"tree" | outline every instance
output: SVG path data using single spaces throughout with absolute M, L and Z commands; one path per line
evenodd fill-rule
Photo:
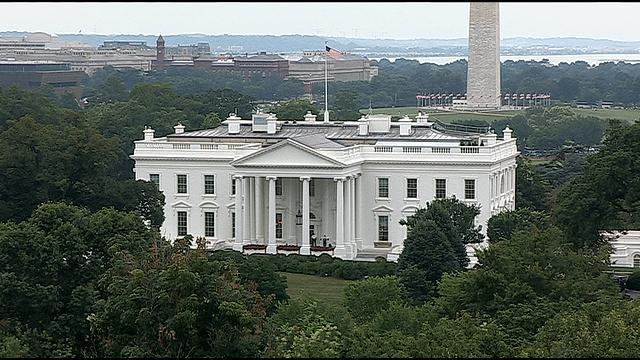
M 261 351 L 261 334 L 266 314 L 266 300 L 252 287 L 243 286 L 234 267 L 226 263 L 207 259 L 204 243 L 198 242 L 198 249 L 191 249 L 190 245 L 193 240 L 189 235 L 170 244 L 167 240 L 156 241 L 150 252 L 133 257 L 125 252 L 116 252 L 113 267 L 101 278 L 101 291 L 105 292 L 106 298 L 96 303 L 95 312 L 89 317 L 92 333 L 98 337 L 107 357 L 258 357 Z
M 534 211 L 529 208 L 523 208 L 512 211 L 505 211 L 495 215 L 490 218 L 487 224 L 487 237 L 491 243 L 495 243 L 499 241 L 509 240 L 516 231 L 529 231 L 533 229 L 543 229 L 551 224 L 547 214 L 543 212 Z
M 640 179 L 637 175 L 640 171 L 640 121 L 630 126 L 623 128 L 614 128 L 607 132 L 606 138 L 600 151 L 588 158 L 583 175 L 575 178 L 561 189 L 557 198 L 557 204 L 554 214 L 558 222 L 567 232 L 577 246 L 586 246 L 594 249 L 604 242 L 600 235 L 600 231 L 607 230 L 632 229 L 640 227 Z
M 469 264 L 465 244 L 481 241 L 482 235 L 479 230 L 474 224 L 474 219 L 481 212 L 476 205 L 469 206 L 454 198 L 452 199 L 439 199 L 427 204 L 426 208 L 419 209 L 416 213 L 399 223 L 407 226 L 407 237 L 404 242 L 404 247 L 398 261 L 397 273 L 400 281 L 411 297 L 418 301 L 424 301 L 437 295 L 437 282 L 446 272 L 462 271 Z
M 26 222 L 0 224 L 0 304 L 0 316 L 4 321 L 3 326 L 17 341 L 32 357 L 73 356 L 95 356 L 98 352 L 91 334 L 87 318 L 100 295 L 96 288 L 96 280 L 111 267 L 113 252 L 124 251 L 133 255 L 145 253 L 154 234 L 144 226 L 139 216 L 110 209 L 105 209 L 95 213 L 70 205 L 61 203 L 50 203 L 39 206 Z
M 364 322 L 374 316 L 378 313 L 387 309 L 391 303 L 403 301 L 404 296 L 397 278 L 389 276 L 383 277 L 373 277 L 350 284 L 345 290 L 345 297 L 344 304 L 356 321 Z
M 534 169 L 529 160 L 520 157 L 517 158 L 516 185 L 516 194 L 515 198 L 516 202 L 516 208 L 525 208 L 525 207 L 540 211 L 547 209 L 547 198 L 550 191 L 550 186 L 546 180 Z
M 317 108 L 307 100 L 303 99 L 298 100 L 292 100 L 278 105 L 273 108 L 271 112 L 275 113 L 278 118 L 282 120 L 289 120 L 302 121 L 304 116 L 308 111 L 317 116 L 319 112 Z

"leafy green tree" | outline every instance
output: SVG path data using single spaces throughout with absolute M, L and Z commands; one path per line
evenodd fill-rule
M 533 210 L 541 211 L 547 209 L 547 197 L 550 191 L 550 186 L 547 180 L 542 177 L 531 164 L 530 161 L 518 156 L 517 160 L 516 183 L 516 194 L 515 198 L 516 202 L 516 208 L 530 208 Z
M 516 231 L 529 231 L 533 229 L 543 229 L 550 225 L 549 217 L 547 213 L 532 210 L 528 208 L 523 208 L 512 211 L 505 211 L 495 215 L 490 218 L 487 224 L 487 236 L 490 242 L 494 243 L 505 240 L 509 240 Z
M 607 133 L 607 137 L 600 151 L 589 158 L 583 175 L 577 177 L 563 187 L 558 194 L 556 207 L 554 213 L 558 223 L 564 228 L 577 246 L 597 247 L 604 242 L 600 235 L 600 231 L 605 230 L 631 229 L 640 227 L 640 179 L 637 175 L 640 171 L 640 123 L 636 122 L 633 126 L 613 129 Z
M 403 301 L 404 296 L 397 278 L 389 276 L 383 277 L 373 277 L 350 284 L 345 290 L 345 295 L 344 304 L 355 320 L 362 322 L 370 318 L 378 313 L 387 309 L 391 303 Z
M 302 121 L 304 116 L 308 111 L 317 116 L 319 112 L 315 105 L 312 104 L 309 100 L 303 99 L 297 99 L 295 100 L 291 100 L 276 106 L 270 111 L 275 113 L 278 118 L 282 120 L 291 120 Z
M 139 216 L 110 209 L 105 209 L 95 213 L 67 204 L 51 203 L 41 205 L 28 220 L 20 223 L 0 223 L 0 306 L 0 318 L 4 319 L 10 335 L 18 339 L 12 346 L 28 349 L 29 356 L 38 357 L 67 356 L 94 356 L 99 353 L 89 329 L 87 318 L 100 294 L 96 287 L 96 280 L 111 267 L 113 252 L 126 251 L 132 255 L 146 252 L 154 234 L 144 226 Z
M 317 310 L 317 304 L 313 301 L 308 301 L 304 303 L 304 310 L 299 318 L 293 322 L 289 322 L 281 325 L 276 333 L 273 341 L 272 348 L 267 349 L 269 357 L 288 358 L 337 358 L 341 353 L 341 344 L 340 339 L 342 335 L 339 331 L 338 327 L 323 317 Z
M 435 200 L 427 204 L 426 208 L 419 209 L 416 213 L 399 223 L 407 226 L 407 237 L 404 242 L 404 247 L 398 261 L 397 271 L 399 280 L 412 298 L 419 301 L 423 301 L 437 295 L 437 283 L 444 273 L 464 270 L 469 262 L 466 252 L 465 244 L 477 242 L 483 238 L 481 232 L 474 224 L 474 219 L 481 212 L 476 205 L 468 205 L 454 198 Z
M 208 260 L 203 242 L 198 242 L 198 249 L 190 249 L 192 238 L 187 236 L 171 244 L 167 241 L 157 241 L 150 252 L 133 257 L 126 252 L 116 252 L 113 266 L 100 280 L 101 290 L 106 292 L 106 298 L 97 302 L 95 307 L 96 311 L 89 317 L 92 333 L 98 337 L 107 357 L 256 357 L 260 355 L 262 340 L 261 334 L 266 314 L 266 300 L 252 288 L 241 285 L 235 268 L 226 263 Z

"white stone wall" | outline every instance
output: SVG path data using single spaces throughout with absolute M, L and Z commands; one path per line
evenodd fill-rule
M 500 93 L 500 42 L 499 19 L 499 2 L 470 2 L 469 31 L 469 47 L 467 85 L 467 108 L 499 108 L 501 104 Z

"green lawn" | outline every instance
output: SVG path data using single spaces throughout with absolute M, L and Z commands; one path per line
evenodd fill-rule
M 287 273 L 279 273 L 286 276 L 288 287 L 287 292 L 291 299 L 298 299 L 306 295 L 317 300 L 322 303 L 338 305 L 343 301 L 344 288 L 354 280 L 344 280 L 331 277 L 322 277 L 310 275 Z
M 598 117 L 606 119 L 613 118 L 627 121 L 632 122 L 640 118 L 640 110 L 634 109 L 576 109 L 578 108 L 572 110 L 579 114 L 585 115 L 589 115 Z

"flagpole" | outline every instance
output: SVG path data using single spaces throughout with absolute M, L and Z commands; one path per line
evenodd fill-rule
M 328 100 L 328 83 L 327 56 L 326 51 L 327 41 L 325 41 L 325 54 L 324 58 L 325 64 L 325 103 L 324 118 L 324 122 L 327 123 L 329 122 Z

